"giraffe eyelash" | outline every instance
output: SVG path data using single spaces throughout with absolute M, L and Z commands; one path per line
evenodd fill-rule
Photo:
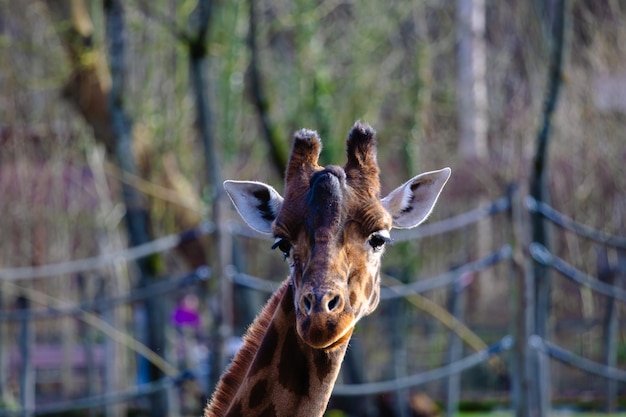
M 274 243 L 271 248 L 273 251 L 277 248 L 281 251 L 283 255 L 283 259 L 285 260 L 290 257 L 289 256 L 290 252 L 292 248 L 292 244 L 286 239 L 281 237 L 277 237 L 274 242 Z

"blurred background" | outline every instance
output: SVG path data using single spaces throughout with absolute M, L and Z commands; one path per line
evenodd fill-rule
M 525 277 L 534 269 L 527 249 L 532 229 L 524 199 L 538 170 L 543 174 L 544 198 L 563 215 L 600 233 L 623 237 L 626 220 L 626 4 L 620 0 L 438 1 L 263 0 L 259 1 L 160 0 L 104 1 L 58 0 L 21 2 L 0 0 L 0 415 L 198 415 L 241 335 L 271 292 L 289 273 L 279 254 L 270 252 L 271 243 L 246 230 L 220 189 L 223 179 L 262 180 L 280 189 L 294 130 L 305 127 L 317 130 L 324 143 L 320 164 L 344 164 L 345 137 L 355 120 L 366 121 L 377 130 L 383 195 L 418 173 L 450 166 L 453 173 L 428 223 L 444 227 L 403 239 L 388 249 L 383 266 L 383 286 L 401 286 L 460 270 L 453 282 L 413 296 L 390 298 L 359 324 L 338 385 L 396 380 L 434 369 L 497 343 L 507 334 L 533 333 L 523 323 Z M 522 407 L 545 399 L 525 399 L 519 383 L 524 344 L 516 343 L 515 349 L 463 372 L 460 378 L 441 379 L 360 397 L 333 397 L 328 415 L 389 416 L 434 415 L 448 411 Z M 626 338 L 619 317 L 624 305 L 554 272 L 534 297 L 547 303 L 537 333 L 580 356 L 618 368 L 626 365 Z M 550 361 L 546 392 L 553 407 L 619 409 L 625 387 L 557 361 Z M 580 271 L 620 287 L 624 272 L 623 239 L 611 248 L 552 225 L 545 245 Z M 446 229 L 446 220 L 487 207 L 481 220 Z M 497 253 L 507 259 L 487 269 L 461 267 Z

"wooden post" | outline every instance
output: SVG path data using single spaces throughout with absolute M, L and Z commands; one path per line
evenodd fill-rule
M 250 52 L 250 64 L 249 69 L 250 89 L 253 103 L 258 115 L 264 138 L 266 140 L 273 164 L 278 174 L 283 176 L 286 168 L 289 151 L 286 146 L 286 141 L 282 138 L 280 133 L 270 116 L 270 103 L 263 84 L 261 75 L 259 51 L 257 40 L 257 24 L 260 20 L 256 13 L 257 0 L 248 0 L 249 12 L 249 17 L 248 36 L 247 41 Z
M 125 247 L 116 224 L 106 221 L 107 215 L 115 209 L 111 191 L 104 170 L 104 152 L 102 147 L 96 145 L 92 150 L 89 159 L 90 169 L 94 176 L 95 189 L 100 203 L 98 207 L 99 212 L 100 226 L 105 234 L 103 238 L 98 240 L 100 251 L 104 253 L 113 251 Z M 126 388 L 124 381 L 129 381 L 135 374 L 127 362 L 127 351 L 125 346 L 107 337 L 103 341 L 105 359 L 102 365 L 102 392 L 120 391 Z M 128 271 L 122 263 L 112 263 L 102 272 L 104 275 L 101 280 L 100 294 L 97 299 L 102 299 L 119 296 L 130 291 L 130 280 L 128 276 Z M 128 316 L 130 308 L 125 305 L 112 308 L 105 308 L 102 312 L 103 321 L 112 327 L 121 329 L 130 320 L 123 318 Z M 127 403 L 109 403 L 104 406 L 104 417 L 113 417 L 126 415 Z M 105 282 L 109 282 L 105 289 Z M 116 366 L 107 366 L 114 363 Z
M 555 0 L 552 20 L 550 24 L 552 31 L 550 40 L 552 45 L 548 73 L 548 80 L 542 115 L 542 123 L 538 133 L 530 183 L 530 194 L 538 202 L 548 201 L 547 177 L 548 146 L 553 116 L 557 105 L 562 78 L 562 67 L 564 51 L 566 0 Z M 535 261 L 533 265 L 533 271 L 535 283 L 535 311 L 534 326 L 535 334 L 542 339 L 546 339 L 550 336 L 548 327 L 551 307 L 551 279 L 548 267 Z M 538 395 L 538 416 L 542 417 L 547 414 L 549 407 L 551 394 L 550 367 L 540 363 L 546 359 L 537 351 L 535 366 L 537 378 L 535 382 L 539 386 Z M 544 217 L 538 212 L 533 212 L 532 217 L 532 240 L 548 248 L 550 247 Z
M 212 362 L 209 375 L 209 390 L 212 391 L 229 361 L 227 345 L 233 334 L 234 313 L 233 308 L 233 291 L 231 278 L 232 262 L 232 244 L 226 220 L 227 200 L 222 184 L 221 146 L 214 134 L 211 103 L 209 98 L 207 37 L 211 21 L 213 2 L 206 0 L 200 0 L 190 17 L 189 25 L 193 34 L 188 40 L 191 79 L 196 109 L 196 124 L 200 140 L 203 146 L 206 166 L 206 180 L 211 189 L 212 215 L 216 229 L 213 235 L 213 246 L 216 251 L 213 262 L 216 280 L 212 280 L 209 285 L 218 286 L 213 292 L 216 300 L 213 307 L 212 352 Z
M 109 97 L 109 107 L 115 142 L 115 155 L 120 168 L 131 175 L 137 175 L 137 168 L 132 150 L 132 123 L 124 108 L 125 46 L 126 31 L 123 4 L 118 0 L 104 0 L 105 20 L 105 35 L 107 43 L 111 76 L 111 85 Z M 125 218 L 131 247 L 150 242 L 149 227 L 149 215 L 145 198 L 130 185 L 122 183 L 122 192 L 126 210 Z M 161 317 L 161 302 L 156 298 L 150 298 L 144 302 L 147 337 L 146 343 L 149 348 L 164 355 L 165 343 L 165 334 L 164 317 Z M 139 286 L 144 287 L 148 285 L 156 278 L 158 254 L 142 258 L 137 261 L 140 275 Z M 150 417 L 164 417 L 168 411 L 167 396 L 160 392 L 156 392 L 150 395 Z M 164 373 L 150 362 L 147 367 L 151 383 L 164 377 Z
M 97 395 L 98 375 L 94 353 L 94 329 L 83 320 L 77 320 L 77 330 L 85 357 L 86 372 L 87 396 L 91 397 Z M 78 290 L 79 296 L 81 300 L 89 300 L 93 302 L 97 299 L 104 299 L 105 295 L 102 291 L 90 300 L 90 295 L 87 289 L 88 284 L 83 274 L 78 274 L 77 278 Z M 99 413 L 99 407 L 90 407 L 87 412 L 89 417 L 96 417 Z M 98 284 L 103 289 L 103 284 L 100 278 Z M 78 343 L 76 346 L 72 346 L 73 350 L 78 347 Z M 74 364 L 72 360 L 72 365 Z M 74 370 L 72 366 L 72 371 Z
M 61 388 L 60 396 L 64 399 L 69 399 L 76 395 L 76 389 L 80 387 L 76 382 L 76 378 L 73 377 L 74 369 L 74 352 L 78 344 L 78 328 L 76 318 L 72 316 L 64 316 L 55 320 L 54 326 L 59 326 L 59 330 L 61 334 L 61 339 L 59 344 L 61 349 L 60 378 Z M 61 293 L 70 295 L 74 293 L 73 289 L 70 284 L 70 280 L 63 280 L 57 284 Z M 47 284 L 50 285 L 49 281 Z
M 6 359 L 8 355 L 8 343 L 5 342 L 9 339 L 8 336 L 6 321 L 0 318 L 0 375 L 8 375 L 7 363 Z M 4 401 L 6 397 L 6 382 L 7 384 L 6 378 L 0 378 L 0 402 Z M 4 311 L 4 306 L 3 299 L 4 293 L 2 287 L 2 283 L 0 279 L 0 312 Z
M 29 417 L 34 415 L 33 411 L 35 406 L 35 398 L 34 394 L 35 390 L 34 371 L 31 359 L 31 348 L 33 345 L 33 335 L 30 316 L 28 313 L 30 306 L 29 300 L 24 296 L 19 296 L 16 301 L 17 309 L 25 314 L 20 319 L 19 344 L 19 348 L 21 360 L 19 385 L 20 383 L 20 392 L 19 399 L 22 412 L 21 417 Z
M 403 299 L 400 299 L 390 304 L 390 316 L 392 321 L 391 325 L 392 337 L 392 349 L 393 353 L 392 358 L 393 371 L 394 379 L 398 379 L 406 376 L 407 362 L 404 333 L 405 329 L 406 315 L 406 307 Z M 409 394 L 408 389 L 399 389 L 394 392 L 395 415 L 399 417 L 408 417 L 409 413 Z
M 604 359 L 606 367 L 615 367 L 617 363 L 617 339 L 619 331 L 618 312 L 615 299 L 611 297 L 606 297 L 605 312 L 602 326 L 603 330 L 604 352 Z M 598 279 L 603 282 L 610 285 L 619 285 L 619 281 L 615 269 L 611 267 L 606 248 L 598 250 L 596 266 Z M 605 413 L 613 413 L 616 411 L 617 389 L 617 381 L 613 379 L 607 378 L 606 383 L 605 408 Z
M 511 294 L 511 333 L 514 338 L 514 345 L 511 356 L 511 364 L 512 402 L 516 417 L 525 417 L 532 416 L 537 408 L 535 379 L 531 359 L 533 352 L 529 351 L 528 339 L 534 332 L 534 281 L 526 249 L 529 243 L 528 228 L 528 215 L 524 208 L 520 193 L 517 185 L 514 184 L 508 187 L 507 193 L 510 201 L 509 218 L 512 230 L 510 241 L 513 247 L 513 255 L 511 259 L 511 280 L 510 284 Z
M 118 353 L 119 349 L 116 342 L 109 338 L 105 338 L 104 343 L 104 353 L 105 357 L 103 365 L 103 392 L 109 392 L 122 389 L 117 382 L 120 380 L 119 373 L 122 372 L 127 373 L 126 369 L 124 369 L 125 361 Z M 104 406 L 104 417 L 112 417 L 124 415 L 126 411 L 124 407 L 117 404 L 108 404 Z M 119 323 L 115 318 L 117 312 L 113 309 L 105 309 L 102 314 L 103 321 L 108 324 L 114 327 Z M 121 364 L 121 367 L 108 365 L 113 364 Z M 102 296 L 107 297 L 106 290 Z
M 448 302 L 448 309 L 454 318 L 462 322 L 462 318 L 465 302 L 465 298 L 463 292 L 467 284 L 461 280 L 457 280 L 450 288 Z M 456 373 L 447 377 L 446 413 L 447 417 L 452 417 L 457 414 L 461 388 L 460 383 L 460 374 Z M 448 364 L 455 362 L 461 358 L 463 347 L 462 341 L 456 332 L 450 331 L 449 336 L 447 359 Z

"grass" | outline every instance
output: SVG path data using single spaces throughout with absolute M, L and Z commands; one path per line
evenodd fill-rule
M 597 412 L 578 412 L 566 410 L 554 410 L 548 415 L 551 417 L 567 417 L 571 416 L 580 417 L 626 417 L 626 413 L 618 413 L 608 414 Z M 455 415 L 459 417 L 514 417 L 514 413 L 510 411 L 493 411 L 491 412 L 462 412 Z

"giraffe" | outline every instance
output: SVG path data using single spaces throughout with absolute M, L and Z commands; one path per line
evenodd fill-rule
M 343 167 L 317 165 L 322 143 L 315 131 L 303 129 L 295 133 L 293 146 L 286 171 L 284 197 L 271 186 L 260 182 L 246 181 L 225 181 L 224 187 L 240 215 L 251 228 L 274 237 L 273 249 L 278 249 L 289 265 L 290 275 L 268 301 L 244 336 L 242 346 L 221 379 L 204 413 L 204 417 L 320 417 L 324 413 L 356 323 L 375 309 L 379 301 L 381 257 L 386 244 L 391 241 L 390 228 L 410 228 L 418 225 L 429 215 L 451 173 L 450 168 L 424 173 L 411 179 L 381 199 L 375 132 L 369 125 L 357 121 L 349 132 L 346 148 L 347 162 Z

